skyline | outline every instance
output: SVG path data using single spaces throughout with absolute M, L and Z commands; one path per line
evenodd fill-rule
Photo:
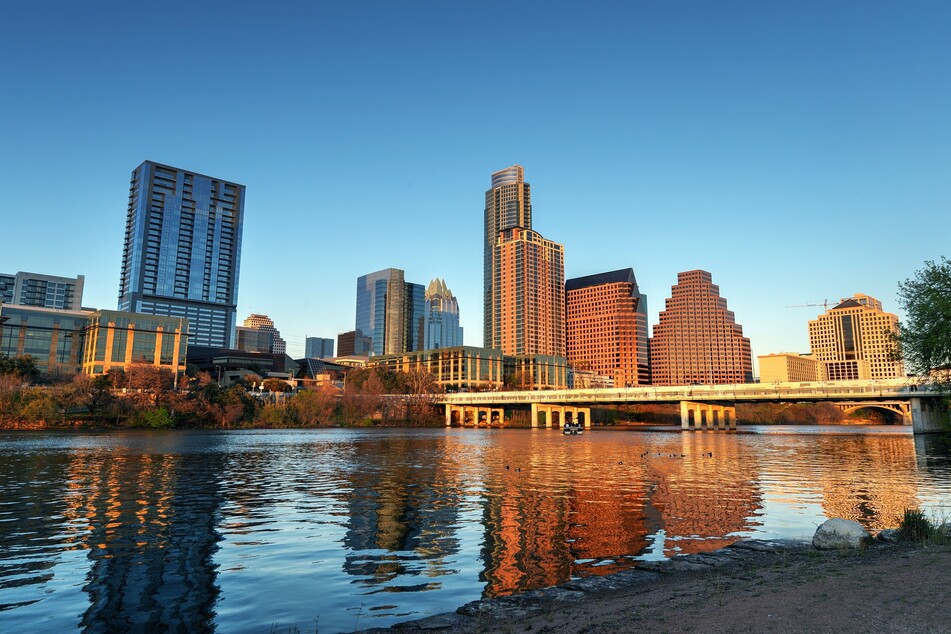
M 942 33 L 951 9 L 943 3 L 915 3 L 896 12 L 886 2 L 831 6 L 815 2 L 766 8 L 753 3 L 685 3 L 676 7 L 606 4 L 593 14 L 578 6 L 546 11 L 537 3 L 464 7 L 437 4 L 294 7 L 292 17 L 237 3 L 233 15 L 183 4 L 191 18 L 172 27 L 143 9 L 116 4 L 103 16 L 88 15 L 80 6 L 16 5 L 0 28 L 1 78 L 12 98 L 1 103 L 0 211 L 7 233 L 0 269 L 85 278 L 84 306 L 116 308 L 130 173 L 145 159 L 229 180 L 248 187 L 237 318 L 265 312 L 286 339 L 291 356 L 302 355 L 305 335 L 332 338 L 354 328 L 355 278 L 376 270 L 398 268 L 420 285 L 443 278 L 458 299 L 467 345 L 480 345 L 482 281 L 480 262 L 484 198 L 492 172 L 519 163 L 532 186 L 533 229 L 565 247 L 565 279 L 631 267 L 647 300 L 652 329 L 680 271 L 709 270 L 757 355 L 809 351 L 808 324 L 824 307 L 785 308 L 868 293 L 900 316 L 896 287 L 926 262 L 948 254 L 951 151 L 951 46 Z M 506 19 L 484 24 L 504 7 Z

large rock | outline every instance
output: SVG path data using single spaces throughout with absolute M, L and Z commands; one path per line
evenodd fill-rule
M 819 526 L 813 538 L 813 546 L 818 549 L 833 549 L 856 548 L 860 547 L 863 541 L 871 536 L 857 521 L 834 518 L 828 520 Z

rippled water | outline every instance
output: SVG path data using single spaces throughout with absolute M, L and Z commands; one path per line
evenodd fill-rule
M 63 434 L 25 433 L 0 435 L 0 628 L 4 631 L 162 631 L 168 629 L 227 632 L 346 631 L 390 624 L 448 610 L 483 596 L 496 596 L 630 567 L 636 561 L 717 548 L 743 537 L 809 537 L 826 517 L 855 518 L 872 530 L 895 525 L 904 508 L 922 508 L 936 516 L 951 517 L 951 456 L 945 438 L 913 437 L 903 428 L 763 428 L 750 433 L 597 431 L 570 438 L 549 430 L 351 430 Z

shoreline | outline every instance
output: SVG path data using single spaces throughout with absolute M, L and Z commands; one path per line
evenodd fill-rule
M 809 542 L 789 540 L 741 540 L 717 551 L 679 556 L 656 562 L 640 562 L 632 569 L 607 575 L 572 580 L 557 586 L 503 597 L 473 601 L 453 611 L 381 628 L 363 630 L 368 634 L 433 632 L 440 631 L 459 633 L 532 631 L 552 634 L 586 632 L 648 631 L 653 632 L 871 632 L 951 632 L 951 614 L 946 589 L 951 581 L 951 545 L 875 542 L 863 548 L 839 551 L 814 549 Z

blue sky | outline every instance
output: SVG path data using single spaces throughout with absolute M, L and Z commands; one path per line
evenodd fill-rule
M 443 277 L 459 299 L 467 345 L 481 345 L 482 212 L 491 172 L 519 162 L 533 188 L 534 229 L 565 246 L 567 278 L 633 266 L 654 324 L 679 270 L 709 269 L 757 354 L 808 350 L 807 323 L 822 307 L 788 308 L 867 292 L 897 313 L 896 286 L 928 260 L 951 254 L 951 2 L 517 2 L 85 3 L 34 1 L 6 5 L 0 28 L 0 270 L 86 276 L 85 305 L 115 308 L 130 173 L 146 158 L 247 185 L 238 318 L 257 311 L 271 315 L 294 355 L 302 353 L 305 335 L 331 337 L 353 328 L 356 277 L 386 267 L 403 268 L 408 282 Z

